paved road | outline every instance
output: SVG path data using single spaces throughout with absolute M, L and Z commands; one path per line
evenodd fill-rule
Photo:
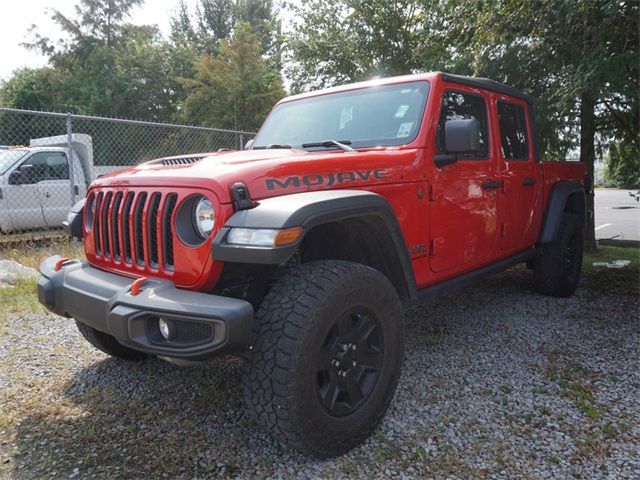
M 640 241 L 640 203 L 633 197 L 629 195 L 630 190 L 608 189 L 595 189 L 595 215 L 596 239 L 609 239 L 613 238 L 623 240 L 631 240 Z

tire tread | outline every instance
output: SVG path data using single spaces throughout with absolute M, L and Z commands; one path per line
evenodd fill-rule
M 553 243 L 542 246 L 542 254 L 534 261 L 534 280 L 536 288 L 540 293 L 551 296 L 558 297 L 567 297 L 571 295 L 575 292 L 580 273 L 579 273 L 582 260 L 583 239 L 581 226 L 577 215 L 565 211 L 562 217 L 557 238 Z M 576 231 L 579 237 L 578 244 L 579 265 L 577 278 L 567 279 L 564 269 L 564 249 L 569 238 Z
M 368 420 L 366 427 L 352 433 L 351 438 L 327 438 L 326 432 L 317 431 L 304 424 L 304 416 L 299 414 L 301 406 L 295 404 L 294 395 L 297 380 L 304 374 L 296 353 L 307 347 L 310 340 L 305 334 L 314 305 L 332 301 L 329 291 L 345 277 L 359 278 L 364 282 L 373 281 L 386 282 L 385 286 L 391 292 L 390 297 L 401 318 L 400 302 L 389 280 L 379 272 L 364 265 L 341 261 L 322 261 L 308 263 L 292 270 L 279 281 L 266 296 L 255 315 L 252 347 L 247 351 L 243 381 L 243 388 L 248 408 L 252 416 L 277 438 L 304 454 L 320 457 L 332 456 L 347 451 L 367 438 L 382 418 L 393 396 L 397 382 L 397 375 L 390 389 L 391 393 Z

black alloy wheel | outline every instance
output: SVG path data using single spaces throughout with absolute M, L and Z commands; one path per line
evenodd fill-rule
M 331 416 L 344 416 L 353 413 L 371 394 L 378 378 L 384 357 L 384 341 L 379 323 L 374 313 L 364 307 L 354 307 L 340 316 L 323 342 L 323 346 L 317 360 L 317 390 L 323 406 Z

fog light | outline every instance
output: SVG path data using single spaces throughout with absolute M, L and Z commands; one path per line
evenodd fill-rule
M 170 321 L 163 318 L 158 319 L 158 327 L 160 332 L 162 336 L 165 340 L 169 340 L 174 337 L 175 329 L 174 324 Z

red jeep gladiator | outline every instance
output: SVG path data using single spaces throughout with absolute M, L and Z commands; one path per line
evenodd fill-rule
M 85 202 L 74 206 L 67 223 L 71 235 L 83 237 L 87 261 L 51 257 L 43 262 L 38 287 L 39 300 L 54 313 L 75 319 L 80 333 L 98 349 L 122 360 L 138 360 L 154 356 L 182 365 L 204 362 L 225 353 L 244 357 L 244 390 L 249 411 L 280 440 L 304 453 L 322 457 L 344 453 L 370 435 L 388 408 L 400 375 L 403 356 L 403 307 L 417 300 L 429 299 L 525 261 L 533 271 L 535 285 L 542 294 L 564 297 L 573 294 L 581 271 L 586 190 L 589 186 L 582 163 L 541 163 L 532 97 L 509 87 L 486 79 L 431 73 L 369 81 L 286 98 L 278 103 L 246 150 L 160 158 L 97 180 L 91 185 Z

